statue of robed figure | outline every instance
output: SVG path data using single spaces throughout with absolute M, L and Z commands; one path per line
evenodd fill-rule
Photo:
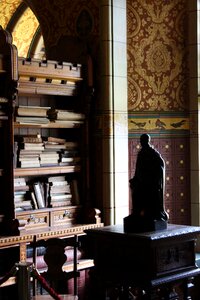
M 159 152 L 150 144 L 150 136 L 147 134 L 142 134 L 140 138 L 141 149 L 138 153 L 136 164 L 135 175 L 130 181 L 130 186 L 132 193 L 132 214 L 125 218 L 124 219 L 124 227 L 125 231 L 134 232 L 138 232 L 151 231 L 165 229 L 167 226 L 168 215 L 165 210 L 164 205 L 165 176 L 165 163 Z

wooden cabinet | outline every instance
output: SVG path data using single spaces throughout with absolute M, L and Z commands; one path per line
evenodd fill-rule
M 10 235 L 36 229 L 44 230 L 62 226 L 69 227 L 77 224 L 84 224 L 88 218 L 84 218 L 83 208 L 87 206 L 91 209 L 92 205 L 87 195 L 89 169 L 87 168 L 89 160 L 87 152 L 89 141 L 88 133 L 87 106 L 85 94 L 87 89 L 84 78 L 83 65 L 53 61 L 42 61 L 35 59 L 27 59 L 18 57 L 16 48 L 12 43 L 12 39 L 9 33 L 1 29 L 0 36 L 0 135 L 2 146 L 0 161 L 0 190 L 1 196 L 0 209 L 1 233 Z M 100 223 L 99 215 L 94 215 L 92 223 Z

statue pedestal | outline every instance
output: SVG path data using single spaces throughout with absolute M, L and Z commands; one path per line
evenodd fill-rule
M 115 299 L 130 299 L 128 294 L 130 290 L 134 292 L 137 299 L 149 299 L 154 300 L 163 299 L 167 300 L 184 299 L 200 299 L 198 284 L 200 273 L 200 268 L 196 267 L 195 256 L 195 246 L 197 238 L 200 233 L 200 227 L 186 226 L 182 225 L 168 224 L 167 229 L 153 232 L 135 233 L 128 233 L 124 232 L 123 225 L 106 226 L 101 228 L 86 230 L 87 235 L 93 246 L 94 255 L 93 284 L 91 288 L 94 294 L 90 299 L 101 300 L 105 299 L 111 287 L 117 294 Z
M 132 214 L 124 218 L 124 232 L 130 233 L 134 233 L 149 232 L 154 231 L 167 229 L 167 221 L 161 220 L 155 220 L 141 216 L 136 216 Z

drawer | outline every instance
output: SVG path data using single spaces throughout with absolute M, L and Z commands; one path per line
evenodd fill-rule
M 30 212 L 31 211 L 27 212 L 17 213 L 17 219 L 19 220 L 20 228 L 23 229 L 41 229 L 49 227 L 49 211 L 43 211 L 45 212 L 40 211 L 36 211 Z
M 80 208 L 78 207 L 63 207 L 65 208 L 53 209 L 50 213 L 50 222 L 51 226 L 61 226 L 65 225 L 66 226 L 70 226 L 77 223 L 77 219 L 79 218 L 80 210 Z

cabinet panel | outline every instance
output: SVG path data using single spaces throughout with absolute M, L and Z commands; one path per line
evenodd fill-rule
M 17 213 L 17 218 L 18 218 L 21 229 L 45 229 L 49 227 L 49 211 L 28 211 L 30 212 L 25 212 Z
M 51 226 L 70 226 L 77 223 L 77 220 L 80 214 L 80 207 L 66 207 L 58 210 L 54 210 L 50 212 L 50 218 Z

